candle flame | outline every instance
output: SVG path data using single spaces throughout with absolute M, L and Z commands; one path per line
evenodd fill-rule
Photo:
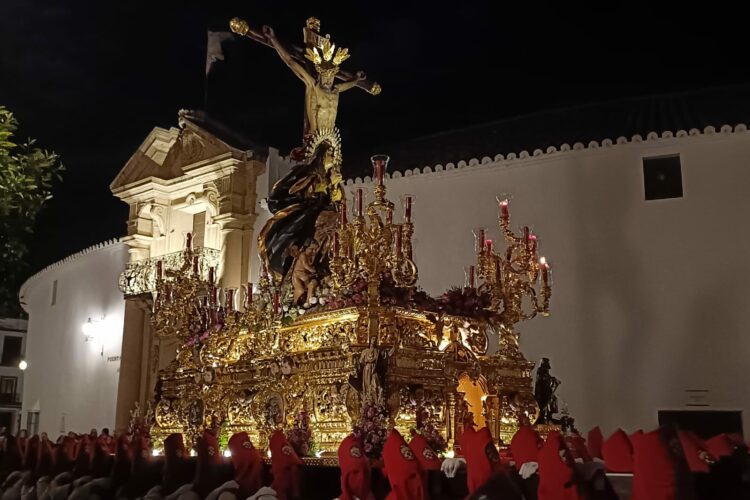
M 539 264 L 546 267 L 547 263 L 546 259 L 543 255 L 539 260 Z

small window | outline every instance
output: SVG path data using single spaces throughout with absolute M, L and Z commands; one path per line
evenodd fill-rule
M 2 355 L 0 358 L 0 365 L 5 366 L 17 366 L 21 360 L 22 337 L 19 337 L 6 335 L 3 340 L 3 346 Z
M 197 213 L 193 215 L 193 225 L 192 232 L 193 238 L 192 243 L 194 248 L 197 248 L 205 246 L 204 239 L 205 241 L 206 214 L 205 210 L 204 212 Z
M 643 165 L 645 196 L 645 200 L 654 200 L 675 198 L 679 198 L 683 196 L 683 192 L 680 155 L 658 157 L 643 158 Z
M 53 306 L 56 304 L 57 289 L 58 281 L 54 280 L 52 284 L 51 298 L 51 302 L 50 305 Z
M 6 377 L 2 376 L 4 377 L 0 377 L 0 394 L 5 395 L 10 395 L 15 394 L 16 391 L 17 377 Z

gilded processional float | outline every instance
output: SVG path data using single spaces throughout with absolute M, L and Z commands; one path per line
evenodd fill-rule
M 548 313 L 550 296 L 549 264 L 538 253 L 536 237 L 526 228 L 518 234 L 511 230 L 508 200 L 499 200 L 499 228 L 503 244 L 494 245 L 485 229 L 475 230 L 477 262 L 466 269 L 466 283 L 433 298 L 418 287 L 418 270 L 413 258 L 413 196 L 403 196 L 399 207 L 388 199 L 385 181 L 389 157 L 372 156 L 374 189 L 370 196 L 360 187 L 349 200 L 342 189 L 342 150 L 335 120 L 339 92 L 356 86 L 376 95 L 381 86 L 367 81 L 361 72 L 351 76 L 338 70 L 349 52 L 319 34 L 320 22 L 311 17 L 305 30 L 305 49 L 287 49 L 268 27 L 256 32 L 240 19 L 231 20 L 232 31 L 273 47 L 306 86 L 305 145 L 292 153 L 299 163 L 275 185 L 267 200 L 272 216 L 258 236 L 262 265 L 259 281 L 238 289 L 217 287 L 215 272 L 192 247 L 189 235 L 180 268 L 164 269 L 157 261 L 151 323 L 159 338 L 177 338 L 179 346 L 175 360 L 160 374 L 154 399 L 152 436 L 158 442 L 172 432 L 182 432 L 190 442 L 208 427 L 230 434 L 245 430 L 261 448 L 274 429 L 285 429 L 299 454 L 320 456 L 337 449 L 341 441 L 353 431 L 363 439 L 365 451 L 375 455 L 389 426 L 424 433 L 436 451 L 451 451 L 464 425 L 487 425 L 495 438 L 508 441 L 521 423 L 536 423 L 540 411 L 533 394 L 532 363 L 519 351 L 517 323 Z

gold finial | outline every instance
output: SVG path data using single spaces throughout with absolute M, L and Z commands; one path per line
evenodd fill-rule
M 306 23 L 306 27 L 311 30 L 316 32 L 316 33 L 320 31 L 321 23 L 319 19 L 315 17 L 311 17 L 307 19 Z
M 231 31 L 235 33 L 243 36 L 247 34 L 250 29 L 248 24 L 245 20 L 235 17 L 229 23 Z

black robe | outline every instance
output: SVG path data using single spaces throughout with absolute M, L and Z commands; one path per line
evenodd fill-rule
M 281 277 L 286 276 L 293 263 L 294 258 L 289 251 L 292 246 L 303 247 L 314 239 L 316 222 L 320 214 L 326 210 L 335 210 L 327 192 L 314 192 L 315 185 L 325 180 L 325 171 L 322 158 L 326 147 L 320 147 L 308 162 L 295 165 L 289 173 L 275 184 L 267 200 L 269 211 L 274 215 L 264 226 L 259 235 L 259 247 L 262 259 L 266 262 L 270 271 Z

